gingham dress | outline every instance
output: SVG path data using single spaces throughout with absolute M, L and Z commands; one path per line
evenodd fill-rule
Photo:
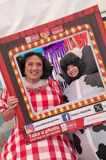
M 52 136 L 46 139 L 32 143 L 27 145 L 25 140 L 25 136 L 23 130 L 19 129 L 18 125 L 16 125 L 3 149 L 3 151 L 0 158 L 2 160 L 76 160 L 76 153 L 72 148 L 70 143 L 67 137 L 62 135 L 56 136 Z M 48 79 L 47 84 L 49 84 L 44 87 L 40 87 L 40 89 L 28 89 L 28 94 L 30 95 L 32 104 L 35 111 L 43 110 L 48 108 L 51 106 L 55 106 L 61 104 L 62 95 L 58 85 L 56 81 L 50 80 L 49 81 Z

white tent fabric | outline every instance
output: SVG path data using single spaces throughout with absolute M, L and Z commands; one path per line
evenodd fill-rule
M 99 6 L 99 8 L 101 12 L 102 17 L 106 17 L 106 0 L 98 0 L 97 2 Z
M 85 0 L 76 0 L 72 1 L 66 0 L 57 0 L 56 2 L 53 0 L 12 0 L 0 0 L 0 37 L 10 34 L 20 31 L 36 26 L 40 24 L 46 23 L 53 20 L 64 16 L 69 15 L 73 13 L 89 7 L 93 5 L 97 4 L 97 0 L 89 0 L 85 2 Z

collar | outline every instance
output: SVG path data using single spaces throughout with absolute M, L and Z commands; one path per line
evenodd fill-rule
M 36 89 L 43 86 L 47 85 L 48 81 L 49 80 L 42 79 L 35 83 L 32 83 L 28 81 L 24 78 L 23 79 L 25 88 L 32 89 Z

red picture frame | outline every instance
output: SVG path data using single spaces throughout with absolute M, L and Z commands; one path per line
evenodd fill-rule
M 62 132 L 69 130 L 74 131 L 78 129 L 83 128 L 90 125 L 98 122 L 105 121 L 106 110 L 104 106 L 105 106 L 106 97 L 105 93 L 106 73 L 106 60 L 105 62 L 106 57 L 105 53 L 106 47 L 106 42 L 105 40 L 106 34 L 100 14 L 99 10 L 97 6 L 92 7 L 79 12 L 72 15 L 67 16 L 49 23 L 26 30 L 0 39 L 0 68 L 7 85 L 10 95 L 16 95 L 19 100 L 18 115 L 19 119 L 23 122 L 21 126 L 22 127 L 24 126 L 27 134 L 30 141 L 37 140 L 43 138 L 52 134 L 59 134 Z M 104 89 L 103 93 L 99 95 L 93 96 L 73 102 L 66 103 L 60 106 L 57 106 L 56 109 L 48 110 L 39 113 L 33 114 L 31 110 L 31 105 L 27 96 L 20 71 L 20 68 L 17 61 L 17 57 L 24 56 L 25 52 L 36 49 L 47 49 L 52 46 L 53 48 L 55 45 L 60 45 L 60 43 L 67 43 L 71 40 L 71 47 L 80 47 L 78 48 L 84 47 L 85 43 L 90 44 L 96 64 L 97 64 L 101 79 L 102 79 Z M 58 116 L 58 120 L 61 119 L 60 123 L 51 121 L 51 125 L 49 127 L 45 127 L 44 123 L 49 124 L 51 116 L 55 120 Z M 65 113 L 65 117 L 70 116 L 70 118 L 63 119 Z M 42 126 L 37 128 L 38 124 Z M 98 109 L 102 108 L 102 110 Z M 90 123 L 90 119 L 92 120 Z M 34 132 L 32 131 L 34 128 Z

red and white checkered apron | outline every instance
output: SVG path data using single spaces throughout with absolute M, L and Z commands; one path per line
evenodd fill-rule
M 12 132 L 11 135 L 8 140 L 4 147 L 3 151 L 1 154 L 1 160 L 76 160 L 76 153 L 72 148 L 70 143 L 67 137 L 63 135 L 56 136 L 52 136 L 46 139 L 32 143 L 27 145 L 25 140 L 25 136 L 23 130 L 19 129 L 17 125 Z M 55 106 L 61 104 L 62 95 L 59 87 L 56 81 L 50 80 L 48 80 L 48 84 L 46 87 L 42 87 L 39 89 L 32 90 L 28 90 L 28 94 L 30 95 L 32 104 L 36 112 L 40 110 L 40 111 L 48 108 L 52 106 Z

